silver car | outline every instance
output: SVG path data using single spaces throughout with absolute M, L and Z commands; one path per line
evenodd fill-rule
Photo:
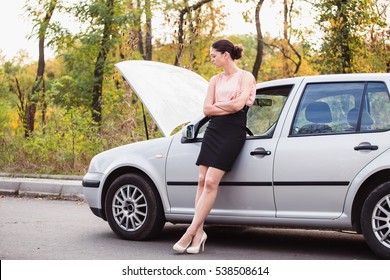
M 368 245 L 375 253 L 384 258 L 390 258 L 390 74 L 350 74 L 301 77 L 271 81 L 258 84 L 256 101 L 248 113 L 247 140 L 233 168 L 222 180 L 215 205 L 207 219 L 207 223 L 234 225 L 278 227 L 320 228 L 355 231 L 363 234 Z M 165 137 L 126 145 L 95 155 L 83 180 L 84 194 L 93 213 L 107 221 L 114 232 L 123 239 L 142 240 L 149 239 L 158 234 L 166 222 L 177 223 L 190 223 L 194 212 L 194 199 L 197 186 L 198 168 L 195 163 L 209 119 L 201 113 L 208 82 L 200 76 L 186 69 L 156 62 L 140 61 L 125 61 L 116 65 L 134 91 L 146 106 Z M 170 135 L 176 129 L 181 126 L 181 131 Z

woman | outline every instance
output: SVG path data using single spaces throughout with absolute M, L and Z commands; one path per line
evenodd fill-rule
M 249 107 L 253 104 L 256 93 L 256 84 L 254 76 L 249 72 L 242 70 L 235 64 L 235 60 L 241 59 L 243 50 L 242 45 L 234 45 L 230 40 L 222 39 L 213 43 L 210 50 L 211 60 L 215 67 L 223 68 L 223 72 L 213 77 L 210 81 L 203 109 L 205 115 L 210 117 L 210 121 L 204 136 L 200 153 L 196 163 L 199 167 L 198 186 L 195 201 L 195 213 L 192 222 L 183 236 L 172 248 L 179 253 L 185 252 L 195 254 L 204 251 L 204 247 L 207 236 L 203 229 L 204 222 L 212 208 L 216 198 L 219 184 L 224 174 L 231 170 L 233 164 L 245 142 L 246 134 L 246 113 Z

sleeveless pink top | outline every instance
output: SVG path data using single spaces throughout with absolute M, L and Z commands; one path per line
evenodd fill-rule
M 235 73 L 231 75 L 227 75 L 223 73 L 218 74 L 216 78 L 215 102 L 222 101 L 228 101 L 233 99 L 239 96 L 242 91 L 241 87 L 244 74 L 249 71 L 240 70 Z M 249 107 L 253 105 L 256 95 L 256 83 L 255 79 L 251 73 L 250 74 L 253 78 L 253 86 L 249 97 L 246 103 L 247 106 Z

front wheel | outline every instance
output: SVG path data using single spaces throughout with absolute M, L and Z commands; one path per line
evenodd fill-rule
M 145 240 L 151 238 L 160 232 L 165 223 L 162 204 L 154 185 L 148 180 L 137 174 L 124 174 L 117 178 L 110 186 L 106 197 L 105 204 L 106 214 L 108 222 L 111 228 L 120 238 L 130 240 Z
M 361 220 L 362 230 L 366 241 L 369 247 L 378 255 L 386 259 L 390 259 L 390 182 L 386 182 L 381 185 L 372 192 L 367 198 L 363 206 Z

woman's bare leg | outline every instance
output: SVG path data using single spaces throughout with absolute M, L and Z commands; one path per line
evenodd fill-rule
M 196 209 L 198 201 L 202 194 L 204 189 L 204 184 L 205 178 L 207 171 L 208 167 L 204 166 L 200 165 L 202 166 L 199 166 L 199 174 L 197 190 L 195 198 L 195 202 L 194 207 Z M 194 235 L 193 235 L 187 231 L 181 238 L 177 243 L 183 247 L 186 247 L 192 240 L 194 237 Z M 203 232 L 203 228 L 202 226 L 202 230 Z
M 200 165 L 199 168 L 198 186 L 197 189 L 195 200 L 195 208 L 196 208 L 198 201 L 202 194 L 204 189 L 205 179 L 207 173 L 208 167 Z
M 205 166 L 200 165 L 199 167 L 199 171 L 198 186 L 196 195 L 195 200 L 195 209 L 196 209 L 198 202 L 203 192 L 204 188 L 205 179 L 208 168 L 209 167 Z M 193 238 L 192 242 L 193 246 L 194 244 L 196 245 L 201 242 L 200 241 L 202 237 L 203 233 L 203 229 L 204 223 L 202 223 L 197 230 L 194 237 Z
M 182 246 L 186 246 L 193 239 L 193 245 L 197 246 L 199 242 L 201 237 L 201 233 L 203 233 L 203 226 L 204 222 L 211 210 L 214 204 L 217 195 L 218 189 L 219 184 L 222 178 L 225 173 L 225 171 L 211 167 L 208 168 L 203 166 L 204 167 L 200 167 L 200 177 L 199 181 L 203 181 L 201 180 L 202 174 L 204 174 L 204 183 L 203 188 L 201 188 L 201 184 L 198 185 L 197 195 L 196 197 L 195 214 L 191 224 L 188 228 L 186 232 L 182 237 L 179 242 Z M 207 170 L 205 174 L 202 171 Z M 196 237 L 194 241 L 194 237 Z

